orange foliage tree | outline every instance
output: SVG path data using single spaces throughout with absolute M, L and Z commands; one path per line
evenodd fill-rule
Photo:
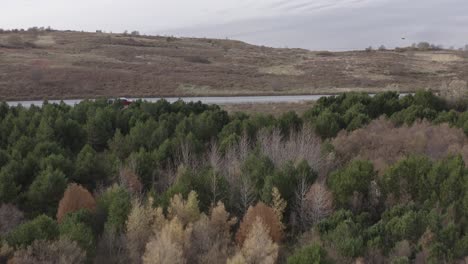
M 60 201 L 58 208 L 56 217 L 59 223 L 64 218 L 67 213 L 75 212 L 81 209 L 89 209 L 90 211 L 94 211 L 96 207 L 96 202 L 94 198 L 90 192 L 83 187 L 77 184 L 71 183 L 67 188 L 62 199 Z
M 274 209 L 268 206 L 261 202 L 254 206 L 250 206 L 243 218 L 238 231 L 236 235 L 236 240 L 241 246 L 245 240 L 257 218 L 261 220 L 262 224 L 267 228 L 270 236 L 275 243 L 280 242 L 283 236 L 283 231 L 282 224 L 277 215 Z

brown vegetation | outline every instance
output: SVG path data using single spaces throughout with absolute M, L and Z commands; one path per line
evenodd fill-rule
M 219 202 L 216 207 L 212 208 L 209 216 L 199 212 L 196 195 L 193 191 L 186 200 L 182 199 L 180 195 L 176 195 L 172 200 L 168 212 L 168 219 L 165 218 L 160 208 L 156 209 L 149 207 L 142 208 L 138 203 L 134 203 L 134 208 L 131 213 L 127 225 L 127 241 L 132 263 L 140 263 L 138 257 L 144 252 L 142 259 L 143 263 L 220 263 L 225 262 L 228 256 L 232 253 L 231 237 L 231 228 L 237 222 L 236 218 L 231 218 L 223 203 Z M 152 224 L 152 228 L 154 232 L 146 246 L 146 250 L 141 250 L 143 245 L 148 238 L 150 221 Z M 147 234 L 139 237 L 146 230 Z M 142 221 L 139 218 L 146 219 Z
M 176 217 L 170 221 L 167 225 L 164 225 L 161 231 L 157 233 L 155 237 L 146 245 L 146 250 L 143 259 L 143 263 L 148 264 L 161 264 L 168 263 L 181 264 L 186 263 L 186 258 L 184 253 L 189 246 L 190 241 L 191 229 L 185 229 L 179 219 Z
M 273 208 L 269 207 L 260 201 L 258 204 L 254 206 L 249 208 L 243 218 L 238 231 L 236 235 L 236 240 L 240 246 L 243 244 L 251 231 L 258 218 L 268 231 L 268 233 L 272 240 L 277 243 L 281 241 L 283 234 L 282 228 L 282 224 L 278 218 Z
M 193 224 L 191 238 L 192 242 L 188 254 L 188 258 L 191 263 L 223 263 L 231 253 L 231 227 L 237 222 L 237 218 L 230 218 L 229 214 L 225 209 L 224 204 L 219 202 L 216 207 L 212 208 L 210 216 L 202 215 L 198 221 Z
M 126 225 L 126 244 L 128 252 L 129 257 L 132 263 L 136 264 L 141 262 L 141 257 L 145 251 L 145 247 L 152 234 L 150 231 L 158 220 L 162 218 L 162 209 L 158 208 L 156 209 L 152 208 L 152 200 L 150 200 L 144 204 L 138 200 L 134 200 L 132 203 L 132 209 L 128 217 Z
M 6 234 L 24 221 L 24 214 L 15 206 L 11 204 L 2 204 L 0 208 L 0 237 L 2 237 L 6 235 Z
M 296 112 L 299 116 L 303 114 L 313 106 L 313 102 L 299 102 L 295 103 L 266 103 L 258 104 L 254 103 L 242 104 L 232 104 L 220 105 L 221 108 L 229 113 L 243 112 L 247 114 L 252 115 L 259 113 L 270 114 L 277 117 L 287 112 L 292 111 Z
M 70 184 L 65 191 L 64 195 L 62 199 L 59 204 L 57 212 L 57 219 L 59 223 L 64 218 L 67 213 L 75 212 L 81 209 L 87 209 L 91 211 L 94 211 L 96 207 L 96 202 L 94 198 L 90 192 L 83 187 L 77 184 Z
M 388 90 L 413 91 L 422 88 L 438 89 L 443 82 L 449 83 L 455 78 L 468 82 L 467 60 L 462 51 L 432 50 L 381 51 L 315 52 L 299 49 L 276 49 L 251 45 L 237 41 L 208 39 L 174 38 L 121 34 L 45 31 L 7 32 L 0 35 L 0 99 L 88 98 L 101 96 L 114 97 L 125 96 L 144 97 L 167 96 L 222 95 L 282 94 L 306 94 L 333 93 L 355 90 L 373 92 Z M 46 61 L 48 66 L 39 69 L 33 63 L 37 60 Z
M 167 210 L 168 212 L 168 218 L 171 219 L 178 218 L 181 223 L 185 226 L 189 223 L 193 223 L 200 218 L 200 211 L 198 205 L 198 200 L 196 192 L 192 191 L 188 194 L 187 201 L 183 199 L 182 195 L 178 194 L 171 199 L 170 204 Z
M 130 192 L 136 194 L 140 194 L 143 188 L 143 186 L 138 176 L 134 171 L 126 167 L 121 169 L 119 173 L 121 184 L 127 188 Z
M 351 132 L 341 132 L 332 142 L 336 150 L 337 154 L 343 162 L 353 159 L 367 159 L 373 162 L 377 170 L 381 171 L 392 164 L 404 157 L 411 154 L 423 154 L 435 160 L 443 158 L 450 154 L 461 154 L 466 164 L 468 161 L 468 143 L 465 135 L 461 129 L 451 127 L 447 124 L 434 125 L 426 121 L 419 121 L 410 126 L 405 125 L 397 128 L 391 121 L 382 118 L 372 121 L 367 127 Z
M 278 251 L 279 247 L 276 243 L 272 241 L 270 234 L 271 232 L 260 217 L 256 217 L 253 223 L 252 222 L 252 227 L 248 233 L 244 243 L 243 244 L 241 249 L 232 259 L 228 259 L 227 263 L 230 264 L 252 263 L 265 264 L 275 264 L 278 256 Z
M 21 249 L 15 252 L 13 259 L 8 263 L 17 264 L 48 264 L 52 263 L 57 264 L 80 264 L 85 262 L 86 258 L 86 253 L 78 246 L 76 242 L 71 241 L 62 238 L 62 239 L 53 242 L 49 241 L 34 241 L 33 244 L 24 249 Z

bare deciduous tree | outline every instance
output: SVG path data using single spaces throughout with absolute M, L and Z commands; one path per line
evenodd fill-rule
M 127 243 L 125 235 L 121 233 L 116 233 L 116 232 L 105 229 L 103 234 L 101 236 L 99 241 L 97 245 L 96 252 L 95 263 L 113 263 L 120 264 L 129 263 L 129 259 L 126 242 Z
M 211 144 L 210 150 L 208 154 L 208 160 L 210 165 L 212 169 L 212 172 L 210 176 L 210 185 L 212 197 L 212 205 L 215 205 L 218 200 L 220 199 L 220 195 L 218 174 L 221 173 L 222 165 L 223 162 L 217 145 L 214 141 Z
M 164 165 L 164 167 L 160 167 L 156 169 L 152 179 L 153 183 L 154 186 L 157 191 L 161 193 L 166 191 L 175 181 L 177 178 L 177 172 L 180 168 L 177 167 L 171 163 Z M 158 176 L 156 179 L 156 175 Z
M 125 187 L 132 193 L 138 195 L 140 195 L 143 189 L 143 186 L 137 174 L 132 169 L 125 167 L 124 167 L 120 169 L 119 173 L 119 177 L 121 185 Z
M 230 147 L 226 150 L 222 164 L 222 175 L 225 175 L 227 181 L 230 187 L 237 191 L 230 192 L 229 198 L 232 203 L 238 205 L 241 212 L 245 212 L 248 208 L 255 200 L 254 188 L 253 187 L 250 180 L 242 176 L 241 167 L 246 159 L 251 148 L 251 145 L 248 138 L 248 136 L 245 132 L 238 143 Z
M 445 157 L 450 154 L 461 154 L 466 164 L 468 162 L 468 141 L 462 129 L 451 127 L 447 124 L 434 125 L 427 121 L 420 121 L 416 122 L 410 126 L 405 125 L 398 127 L 388 120 L 381 118 L 373 121 L 366 127 L 352 132 L 339 134 L 332 142 L 338 155 L 343 164 L 357 157 L 363 159 L 367 159 L 373 162 L 376 170 L 382 171 L 389 166 L 407 155 L 416 154 L 426 155 L 432 159 L 437 160 Z
M 327 190 L 325 186 L 317 183 L 312 185 L 306 195 L 306 199 L 307 221 L 310 222 L 306 224 L 314 224 L 318 222 L 332 214 L 333 210 L 333 196 L 331 192 Z
M 277 168 L 289 161 L 298 162 L 304 160 L 315 170 L 319 172 L 323 169 L 326 163 L 321 151 L 322 143 L 319 137 L 315 133 L 312 128 L 308 126 L 305 126 L 297 132 L 292 132 L 288 138 L 282 138 L 280 129 L 274 129 L 272 132 L 265 130 L 260 131 L 257 137 L 257 142 L 263 154 L 271 159 Z
M 191 147 L 188 141 L 186 140 L 182 140 L 184 141 L 180 142 L 180 148 L 179 163 L 183 164 L 186 166 L 190 166 L 192 163 L 192 158 Z
M 308 185 L 306 180 L 305 177 L 302 177 L 297 188 L 295 192 L 295 206 L 294 210 L 295 216 L 295 220 L 300 230 L 302 231 L 306 229 L 310 222 L 309 217 L 307 213 L 307 193 L 309 189 L 309 185 Z
M 222 161 L 223 163 L 221 156 L 217 143 L 214 141 L 211 142 L 210 150 L 208 154 L 208 160 L 211 167 L 216 171 L 220 171 L 222 168 Z
M 78 246 L 76 242 L 71 241 L 62 238 L 62 239 L 53 242 L 49 241 L 34 241 L 33 244 L 25 248 L 16 251 L 12 260 L 11 263 L 20 264 L 50 264 L 48 263 L 64 264 L 68 263 L 73 264 L 78 264 L 85 263 L 86 257 L 86 253 Z
M 240 203 L 239 204 L 239 208 L 242 212 L 246 212 L 249 207 L 255 202 L 256 198 L 255 190 L 253 184 L 249 178 L 244 176 L 245 177 L 240 177 L 239 195 L 239 199 Z
M 0 236 L 3 237 L 14 228 L 22 223 L 24 219 L 24 214 L 15 206 L 11 204 L 2 204 L 0 208 Z

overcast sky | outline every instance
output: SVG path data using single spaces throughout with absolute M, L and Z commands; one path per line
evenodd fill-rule
M 136 30 L 146 34 L 164 34 L 182 36 L 227 38 L 243 40 L 251 43 L 277 47 L 295 47 L 324 50 L 362 49 L 370 45 L 377 46 L 383 44 L 389 47 L 409 45 L 414 42 L 427 41 L 448 46 L 463 46 L 468 43 L 468 0 L 39 0 L 1 0 L 0 28 L 27 28 L 33 26 L 50 26 L 54 28 L 91 31 L 98 29 L 115 32 Z

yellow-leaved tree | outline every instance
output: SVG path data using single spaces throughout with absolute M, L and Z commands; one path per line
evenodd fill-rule
M 272 189 L 272 200 L 271 205 L 277 216 L 279 221 L 280 221 L 282 229 L 284 230 L 285 227 L 282 221 L 283 219 L 284 212 L 287 206 L 287 202 L 282 198 L 278 188 L 274 187 Z
M 179 264 L 187 263 L 184 252 L 189 247 L 191 231 L 191 228 L 185 228 L 180 220 L 176 217 L 175 217 L 165 225 L 162 228 L 147 244 L 145 253 L 143 256 L 143 264 L 164 264 L 166 263 Z
M 136 199 L 132 201 L 132 208 L 127 220 L 126 227 L 126 233 L 125 233 L 127 242 L 126 245 L 132 263 L 141 263 L 141 257 L 145 251 L 145 247 L 149 240 L 152 234 L 151 230 L 153 229 L 160 230 L 165 221 L 165 218 L 162 211 L 162 208 L 152 208 L 152 199 L 149 199 L 144 205 L 140 200 Z

